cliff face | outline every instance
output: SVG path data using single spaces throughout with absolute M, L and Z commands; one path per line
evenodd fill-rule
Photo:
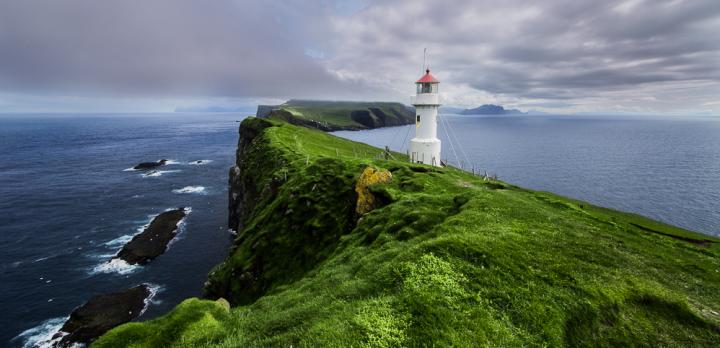
M 243 227 L 243 223 L 246 218 L 254 207 L 260 194 L 259 184 L 262 179 L 250 174 L 263 170 L 272 172 L 274 168 L 272 161 L 264 162 L 254 162 L 254 152 L 250 145 L 256 140 L 261 143 L 262 139 L 256 139 L 261 135 L 263 130 L 271 125 L 271 123 L 253 119 L 253 123 L 242 123 L 239 132 L 239 139 L 236 151 L 236 165 L 231 168 L 229 174 L 229 200 L 228 226 L 235 231 L 241 231 Z M 260 168 L 262 164 L 266 164 L 268 168 Z
M 267 119 L 249 118 L 242 122 L 236 169 L 231 170 L 230 223 L 239 232 L 226 260 L 210 274 L 206 290 L 208 298 L 225 297 L 235 306 L 229 310 L 212 300 L 187 300 L 167 315 L 145 323 L 133 323 L 116 328 L 95 342 L 97 347 L 210 346 L 540 346 L 565 347 L 590 346 L 716 346 L 720 336 L 720 241 L 635 215 L 610 210 L 547 193 L 528 190 L 449 168 L 437 168 L 409 163 L 396 153 L 399 161 L 382 159 L 379 149 L 342 139 L 319 131 Z
M 261 118 L 267 118 L 271 112 L 279 107 L 278 105 L 258 105 L 256 113 L 256 117 Z
M 231 257 L 212 271 L 206 286 L 206 295 L 211 298 L 224 297 L 234 304 L 245 304 L 255 300 L 272 287 L 298 279 L 329 255 L 341 236 L 351 230 L 354 224 L 355 195 L 352 170 L 342 161 L 330 158 L 306 159 L 306 165 L 302 166 L 302 159 L 295 154 L 278 150 L 273 143 L 271 132 L 264 131 L 270 127 L 279 127 L 277 123 L 254 117 L 242 123 L 240 130 L 240 140 L 237 153 L 237 165 L 230 170 L 229 211 L 229 225 L 239 232 Z

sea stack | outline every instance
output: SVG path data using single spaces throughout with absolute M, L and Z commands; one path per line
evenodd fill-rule
M 83 344 L 88 344 L 112 328 L 130 321 L 138 317 L 144 310 L 148 299 L 152 293 L 149 285 L 144 284 L 119 292 L 94 296 L 84 304 L 73 311 L 53 340 L 62 337 L 57 345 L 62 347 L 73 346 L 78 343 Z
M 154 168 L 159 167 L 164 165 L 169 161 L 166 159 L 162 159 L 155 162 L 143 162 L 133 167 L 133 169 L 138 170 L 145 170 Z
M 177 233 L 178 225 L 188 212 L 186 208 L 179 208 L 166 211 L 155 217 L 145 230 L 141 233 L 133 237 L 121 250 L 114 259 L 121 259 L 130 264 L 145 264 L 165 252 L 170 241 L 174 238 Z

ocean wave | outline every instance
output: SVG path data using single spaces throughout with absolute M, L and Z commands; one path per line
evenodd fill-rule
M 180 164 L 182 163 L 175 160 L 169 159 L 167 161 L 166 159 L 165 165 L 175 165 Z
M 142 177 L 158 177 L 163 175 L 163 174 L 179 172 L 182 170 L 153 170 L 143 174 L 142 173 Z
M 121 275 L 126 275 L 134 272 L 141 267 L 138 265 L 132 265 L 123 260 L 119 258 L 114 258 L 94 267 L 91 271 L 91 274 L 110 273 L 117 273 Z
M 23 348 L 38 348 L 53 347 L 60 342 L 61 339 L 68 334 L 59 331 L 62 327 L 69 317 L 59 317 L 46 320 L 34 327 L 24 331 L 14 338 L 11 341 L 21 340 L 23 343 Z M 54 337 L 57 333 L 58 337 Z
M 180 189 L 176 189 L 172 190 L 173 193 L 180 194 L 206 194 L 206 190 L 204 186 L 187 186 Z
M 139 315 L 138 316 L 142 316 L 152 303 L 153 304 L 159 304 L 162 302 L 158 300 L 155 300 L 156 295 L 164 290 L 164 287 L 160 285 L 150 283 L 146 283 L 144 284 L 148 286 L 150 292 L 149 296 L 144 300 L 144 306 Z
M 191 161 L 186 164 L 193 165 L 204 165 L 213 162 L 212 160 L 198 160 L 194 161 Z
M 102 244 L 104 245 L 112 248 L 121 247 L 131 240 L 134 236 L 135 235 L 129 234 L 128 235 L 124 235 L 104 243 Z M 141 227 L 141 232 L 144 227 Z

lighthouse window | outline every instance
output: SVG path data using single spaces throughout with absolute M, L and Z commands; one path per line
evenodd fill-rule
M 430 93 L 432 92 L 432 88 L 430 83 L 423 83 L 422 88 L 422 93 Z
M 420 115 L 417 115 L 416 118 L 416 122 L 418 122 L 419 124 L 420 120 Z

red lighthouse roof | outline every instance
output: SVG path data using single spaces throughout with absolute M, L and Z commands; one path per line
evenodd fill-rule
M 430 69 L 426 69 L 426 74 L 419 79 L 416 83 L 439 83 L 439 81 L 430 73 Z

